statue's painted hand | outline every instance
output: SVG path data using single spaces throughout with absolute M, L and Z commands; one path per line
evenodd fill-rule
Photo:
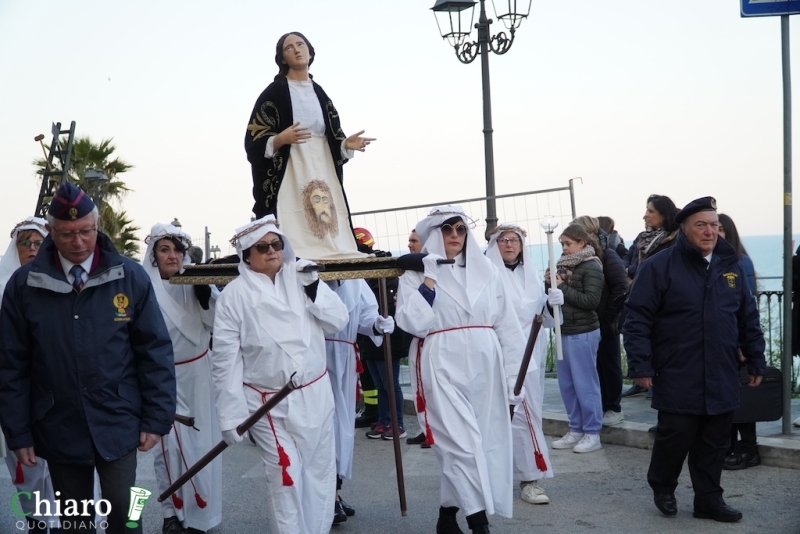
M 371 142 L 376 140 L 376 138 L 372 138 L 362 137 L 360 136 L 366 131 L 362 130 L 348 137 L 345 141 L 345 148 L 348 150 L 357 150 L 363 152 L 365 151 L 366 146 L 368 146 Z

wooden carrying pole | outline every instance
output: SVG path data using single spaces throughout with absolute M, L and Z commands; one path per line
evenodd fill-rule
M 225 441 L 221 441 L 182 475 L 158 497 L 158 502 L 162 502 L 168 498 L 228 447 L 228 445 Z M 236 428 L 237 434 L 242 435 L 275 406 L 297 388 L 292 379 L 290 381 Z
M 543 322 L 543 315 L 536 315 L 532 323 L 524 354 L 522 360 L 520 368 L 515 384 L 513 392 L 515 396 L 520 394 L 529 366 L 532 356 L 534 347 Z M 512 420 L 514 415 L 514 407 L 511 405 L 510 410 Z
M 391 420 L 399 499 L 400 503 L 401 515 L 406 517 L 407 511 L 401 450 L 400 443 L 400 433 L 398 421 L 397 407 L 394 383 L 390 334 L 383 334 L 384 357 L 386 372 L 386 385 L 388 396 Z M 379 278 L 380 313 L 384 318 L 388 316 L 388 293 L 387 289 L 386 278 Z

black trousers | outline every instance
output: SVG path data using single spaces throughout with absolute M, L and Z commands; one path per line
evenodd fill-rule
M 670 413 L 658 411 L 658 425 L 647 477 L 648 482 L 655 493 L 674 493 L 683 464 L 688 453 L 688 466 L 695 495 L 694 506 L 711 506 L 721 503 L 723 491 L 720 484 L 723 463 L 729 444 L 733 412 L 719 415 L 691 415 Z
M 108 527 L 105 534 L 142 534 L 141 519 L 137 528 L 131 529 L 125 526 L 128 519 L 130 488 L 135 485 L 137 461 L 137 451 L 135 450 L 127 455 L 115 461 L 107 462 L 95 451 L 95 466 L 58 463 L 48 462 L 53 488 L 62 504 L 62 513 L 67 499 L 74 499 L 79 503 L 84 499 L 93 499 L 94 481 L 94 471 L 97 470 L 100 482 L 102 499 L 109 501 L 111 508 L 108 518 Z M 62 516 L 62 526 L 66 525 L 64 533 L 95 534 L 96 530 L 85 524 L 83 528 L 76 524 L 81 520 L 94 521 L 94 509 L 90 506 L 92 517 L 86 518 L 67 518 Z
M 601 336 L 597 352 L 596 365 L 600 384 L 602 407 L 603 412 L 610 411 L 621 412 L 622 375 L 620 343 L 620 336 L 611 325 L 600 325 Z
M 732 425 L 731 432 L 731 440 L 729 452 L 742 453 L 748 453 L 753 454 L 757 452 L 757 444 L 756 423 L 752 422 L 748 423 L 736 423 Z

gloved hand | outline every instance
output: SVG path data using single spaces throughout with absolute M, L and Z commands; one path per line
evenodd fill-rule
M 303 259 L 298 259 L 296 263 L 297 278 L 303 286 L 308 286 L 312 284 L 319 279 L 317 271 L 303 272 L 303 269 L 308 266 L 313 266 L 318 265 L 311 261 Z
M 394 320 L 391 316 L 385 317 L 379 315 L 376 320 L 374 326 L 375 331 L 385 334 L 392 334 L 395 328 L 395 324 Z
M 243 440 L 243 436 L 237 433 L 236 429 L 222 431 L 222 437 L 226 444 L 230 446 L 240 442 Z
M 519 404 L 524 400 L 525 392 L 525 385 L 521 389 L 519 395 L 514 395 L 514 388 L 516 383 L 517 377 L 516 376 L 512 377 L 508 377 L 507 380 L 508 396 L 510 405 L 515 406 Z
M 194 285 L 193 287 L 194 293 L 198 300 L 203 310 L 208 310 L 211 297 L 212 293 L 210 285 Z
M 436 261 L 440 260 L 445 259 L 438 255 L 429 253 L 424 257 L 422 261 L 424 269 L 424 276 L 433 280 L 437 282 L 438 278 L 437 278 L 439 266 Z
M 550 288 L 549 293 L 547 299 L 547 304 L 551 307 L 564 305 L 564 296 L 563 291 L 557 288 Z

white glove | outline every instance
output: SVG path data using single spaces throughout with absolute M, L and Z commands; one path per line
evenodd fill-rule
M 229 430 L 222 431 L 222 435 L 223 439 L 227 445 L 231 446 L 242 441 L 244 436 L 238 434 L 236 429 Z
M 385 318 L 379 315 L 376 320 L 374 326 L 375 330 L 384 334 L 392 334 L 395 328 L 395 324 L 394 320 L 391 316 L 385 317 Z
M 435 254 L 428 253 L 422 260 L 423 265 L 424 269 L 424 277 L 429 278 L 434 281 L 437 281 L 437 277 L 439 266 L 437 260 L 445 259 L 440 256 Z
M 507 383 L 509 404 L 513 406 L 517 406 L 524 400 L 525 394 L 525 386 L 523 385 L 520 391 L 519 395 L 514 395 L 514 388 L 516 383 L 517 377 L 516 376 L 512 377 L 507 377 Z
M 306 272 L 302 272 L 306 266 L 313 266 L 318 265 L 311 261 L 303 259 L 299 259 L 296 263 L 297 278 L 303 286 L 307 286 L 313 284 L 319 278 L 317 271 Z
M 551 307 L 560 306 L 564 304 L 564 296 L 563 291 L 557 288 L 550 288 L 549 293 L 547 299 L 547 304 Z

